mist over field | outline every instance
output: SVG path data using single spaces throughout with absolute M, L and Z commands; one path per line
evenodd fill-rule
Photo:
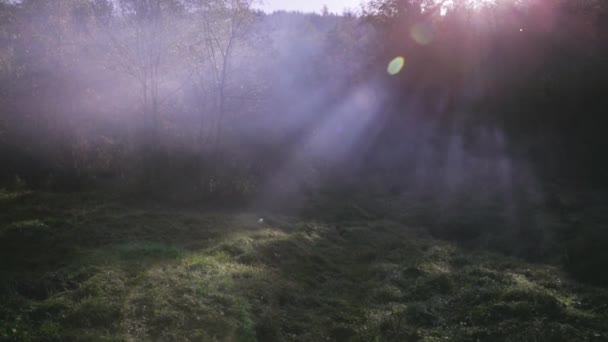
M 608 7 L 600 1 L 546 0 L 365 0 L 359 6 L 334 1 L 311 12 L 276 10 L 278 3 L 264 4 L 247 0 L 0 0 L 0 304 L 0 340 L 269 341 L 600 341 L 608 338 L 608 275 L 603 271 L 608 260 L 606 127 L 607 89 Z

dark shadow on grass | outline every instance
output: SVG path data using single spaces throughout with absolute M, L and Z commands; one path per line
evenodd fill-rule
M 529 264 L 521 260 L 478 251 L 472 252 L 430 238 L 416 229 L 410 229 L 388 220 L 353 220 L 327 223 L 295 223 L 289 232 L 289 238 L 278 240 L 260 247 L 258 257 L 253 259 L 246 253 L 230 250 L 231 256 L 244 263 L 260 264 L 275 270 L 276 279 L 272 292 L 276 297 L 258 310 L 257 335 L 264 340 L 287 340 L 310 341 L 326 339 L 340 341 L 413 341 L 442 336 L 457 341 L 482 340 L 511 340 L 566 341 L 576 339 L 593 340 L 608 333 L 600 304 L 591 310 L 581 308 L 576 300 L 587 293 L 607 293 L 570 282 L 558 270 L 550 266 Z
M 0 298 L 5 305 L 0 309 L 0 334 L 2 338 L 64 340 L 104 338 L 114 340 L 129 338 L 137 340 L 320 341 L 410 341 L 448 338 L 455 341 L 523 340 L 556 341 L 600 339 L 608 335 L 608 292 L 569 281 L 556 268 L 480 251 L 465 250 L 450 243 L 433 239 L 423 228 L 405 226 L 402 221 L 382 215 L 381 211 L 356 205 L 326 207 L 296 216 L 266 215 L 260 225 L 258 216 L 250 214 L 208 212 L 129 206 L 116 202 L 71 202 L 64 198 L 48 204 L 33 200 L 19 204 L 29 217 L 20 216 L 1 222 L 0 246 L 11 248 L 2 262 L 3 281 Z

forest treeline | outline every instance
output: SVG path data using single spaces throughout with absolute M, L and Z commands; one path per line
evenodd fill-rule
M 3 183 L 14 183 L 17 177 L 31 185 L 84 182 L 97 179 L 174 178 L 188 169 L 187 181 L 202 185 L 237 164 L 253 179 L 240 180 L 253 186 L 281 165 L 304 144 L 336 113 L 338 106 L 358 106 L 357 110 L 374 111 L 373 122 L 358 128 L 348 117 L 334 120 L 348 133 L 358 129 L 357 136 L 348 137 L 358 150 L 347 158 L 349 166 L 390 151 L 397 158 L 405 134 L 419 133 L 424 125 L 434 125 L 443 141 L 456 134 L 469 151 L 481 153 L 490 147 L 483 134 L 498 135 L 509 155 L 530 162 L 543 176 L 597 185 L 605 183 L 604 140 L 606 67 L 604 61 L 607 32 L 606 8 L 599 1 L 504 1 L 477 7 L 460 0 L 447 5 L 430 1 L 374 0 L 357 13 L 344 15 L 287 13 L 265 14 L 253 9 L 249 1 L 158 0 L 146 1 L 63 0 L 54 2 L 29 0 L 1 2 L 1 124 Z M 388 61 L 400 55 L 407 61 L 401 74 L 391 77 L 385 71 Z M 324 155 L 334 160 L 345 155 L 346 150 Z M 340 145 L 338 140 L 317 143 Z
M 588 252 L 571 233 L 581 229 L 570 213 L 569 189 L 605 189 L 608 167 L 605 155 L 608 99 L 605 94 L 607 80 L 608 8 L 602 1 L 546 0 L 477 2 L 473 1 L 375 0 L 363 4 L 360 10 L 341 14 L 263 13 L 248 0 L 2 0 L 0 6 L 0 180 L 3 187 L 53 190 L 114 189 L 188 200 L 240 203 L 259 198 L 289 198 L 330 187 L 397 195 L 416 192 L 418 200 L 432 194 L 436 201 L 426 209 L 446 213 L 454 202 L 457 214 L 469 213 L 462 223 L 449 214 L 444 219 L 459 226 L 442 235 L 468 236 L 476 221 L 490 222 L 465 207 L 471 201 L 501 207 L 499 219 L 521 228 L 508 230 L 525 241 L 524 248 L 535 253 L 546 234 L 530 232 L 530 227 L 537 227 L 536 205 L 553 206 L 566 227 L 561 230 L 578 254 Z M 387 73 L 387 65 L 401 56 L 404 65 L 396 72 Z M 426 218 L 446 228 L 441 214 L 429 213 Z M 602 233 L 592 227 L 592 240 Z

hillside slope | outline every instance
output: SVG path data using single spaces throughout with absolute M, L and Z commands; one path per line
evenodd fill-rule
M 353 215 L 353 219 L 323 220 L 290 216 L 180 209 L 157 205 L 135 205 L 97 195 L 20 194 L 4 192 L 0 197 L 0 340 L 242 341 L 600 341 L 608 339 L 608 291 L 575 283 L 554 266 L 535 264 L 481 251 L 472 251 L 432 238 L 422 229 L 385 219 Z

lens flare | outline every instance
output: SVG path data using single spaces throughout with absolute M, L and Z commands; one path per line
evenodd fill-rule
M 410 35 L 414 41 L 415 41 L 419 44 L 424 45 L 428 45 L 433 41 L 434 37 L 434 32 L 433 28 L 430 23 L 422 22 L 424 23 L 418 23 L 413 26 L 410 31 Z
M 399 56 L 390 61 L 388 65 L 387 72 L 392 76 L 396 75 L 401 72 L 401 71 L 405 65 L 405 58 L 401 56 Z

